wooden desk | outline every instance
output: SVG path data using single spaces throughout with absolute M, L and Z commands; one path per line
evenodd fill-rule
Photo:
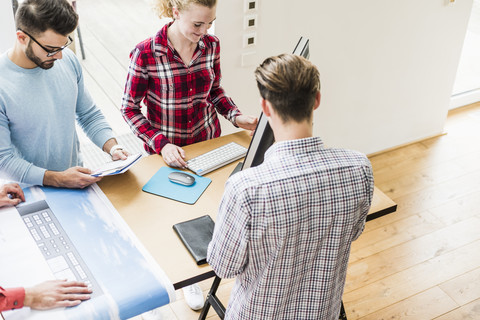
M 161 167 L 166 165 L 160 155 L 153 155 L 142 159 L 127 172 L 121 175 L 105 177 L 98 184 L 117 210 L 139 239 L 161 267 L 177 289 L 214 276 L 214 272 L 208 265 L 198 266 L 183 245 L 172 228 L 174 224 L 207 214 L 215 220 L 218 208 L 223 192 L 225 182 L 235 167 L 238 161 L 205 175 L 212 179 L 212 183 L 194 205 L 189 205 L 144 192 L 140 190 Z M 249 134 L 244 131 L 184 147 L 187 155 L 191 158 L 232 141 L 248 147 L 250 140 Z M 396 210 L 396 204 L 387 197 L 379 190 L 375 188 L 372 206 L 367 221 Z

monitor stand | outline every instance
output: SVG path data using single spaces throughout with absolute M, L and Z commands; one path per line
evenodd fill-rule
M 232 172 L 229 177 L 242 170 L 243 164 L 243 162 L 239 162 Z

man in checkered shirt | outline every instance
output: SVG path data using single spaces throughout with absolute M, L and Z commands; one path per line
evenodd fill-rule
M 351 242 L 359 237 L 363 229 L 372 198 L 374 185 L 371 164 L 364 154 L 350 150 L 325 148 L 320 138 L 312 136 L 313 128 L 313 112 L 320 104 L 320 82 L 318 69 L 307 60 L 296 55 L 285 54 L 267 59 L 254 71 L 261 97 L 262 110 L 273 130 L 276 142 L 266 153 L 263 164 L 233 175 L 227 182 L 219 210 L 213 237 L 208 249 L 208 262 L 220 278 L 236 278 L 224 319 L 303 319 L 338 319 L 345 280 Z

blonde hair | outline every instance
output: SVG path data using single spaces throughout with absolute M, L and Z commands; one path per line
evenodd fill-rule
M 180 11 L 187 9 L 191 4 L 196 4 L 211 8 L 215 6 L 217 1 L 215 0 L 153 0 L 152 3 L 153 8 L 157 15 L 161 18 L 174 18 L 173 15 L 172 8 L 175 7 Z

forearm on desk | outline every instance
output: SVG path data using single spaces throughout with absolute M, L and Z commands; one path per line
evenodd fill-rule
M 9 151 L 0 153 L 0 171 L 2 171 L 7 179 L 21 183 L 24 183 L 34 185 L 42 185 L 46 169 L 38 167 L 27 161 L 19 157 L 13 155 L 13 151 Z
M 0 286 L 0 312 L 9 310 L 14 309 L 22 308 L 24 304 L 25 294 L 25 289 L 21 287 L 15 288 L 4 289 Z

